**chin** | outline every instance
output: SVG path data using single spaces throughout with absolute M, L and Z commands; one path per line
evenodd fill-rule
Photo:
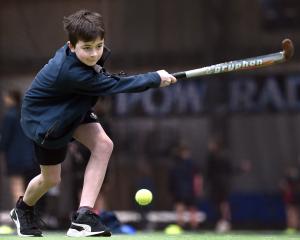
M 92 66 L 91 67 L 95 66 L 97 62 L 93 63 L 89 63 L 91 62 L 87 63 L 84 63 L 88 66 Z

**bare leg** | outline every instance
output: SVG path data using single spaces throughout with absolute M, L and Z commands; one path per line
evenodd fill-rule
M 113 149 L 113 143 L 107 135 L 99 123 L 87 123 L 79 126 L 74 133 L 73 137 L 84 145 L 91 151 L 91 155 L 85 171 L 83 187 L 81 197 L 80 206 L 87 206 L 93 208 L 95 204 L 97 197 L 99 193 L 106 173 L 107 165 Z
M 41 171 L 41 173 L 32 179 L 28 185 L 24 195 L 23 200 L 27 205 L 31 206 L 35 205 L 40 198 L 52 187 L 60 183 L 61 177 L 61 164 L 56 164 L 58 165 L 40 165 Z
M 294 229 L 298 229 L 299 225 L 299 220 L 298 211 L 299 211 L 297 207 L 291 204 L 290 203 L 287 207 L 287 213 L 286 211 L 287 219 L 287 227 L 290 228 Z
M 231 215 L 229 202 L 225 201 L 223 201 L 222 203 L 221 201 L 220 207 L 221 219 L 228 221 L 232 220 L 231 219 Z
M 177 219 L 177 224 L 182 227 L 183 227 L 185 222 L 184 219 L 184 213 L 186 209 L 185 205 L 181 203 L 176 203 L 175 206 L 176 215 Z
M 198 225 L 197 217 L 198 211 L 196 207 L 191 207 L 189 208 L 190 214 L 190 225 L 192 230 L 193 228 L 193 230 L 197 229 Z
M 216 226 L 216 231 L 222 233 L 229 231 L 231 229 L 231 225 L 230 223 L 231 217 L 230 206 L 228 201 L 224 201 L 219 204 L 220 211 L 221 217 L 218 222 Z

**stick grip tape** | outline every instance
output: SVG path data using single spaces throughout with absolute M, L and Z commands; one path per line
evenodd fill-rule
M 171 74 L 177 79 L 182 79 L 187 78 L 187 77 L 185 72 L 179 72 Z

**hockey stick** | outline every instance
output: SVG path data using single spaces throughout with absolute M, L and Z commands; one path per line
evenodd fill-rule
M 284 39 L 282 42 L 283 51 L 255 57 L 244 59 L 227 62 L 222 63 L 208 66 L 196 69 L 180 72 L 171 74 L 178 79 L 186 79 L 194 77 L 217 74 L 222 73 L 238 71 L 254 69 L 271 66 L 275 64 L 282 63 L 287 61 L 291 59 L 294 53 L 294 49 L 293 42 L 289 39 Z

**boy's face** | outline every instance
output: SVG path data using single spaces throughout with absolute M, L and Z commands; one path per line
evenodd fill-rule
M 100 59 L 103 53 L 104 43 L 104 39 L 98 38 L 92 41 L 87 42 L 80 40 L 79 40 L 75 46 L 75 47 L 69 42 L 68 41 L 68 45 L 71 51 L 75 53 L 78 59 L 83 63 L 89 66 L 94 66 Z

